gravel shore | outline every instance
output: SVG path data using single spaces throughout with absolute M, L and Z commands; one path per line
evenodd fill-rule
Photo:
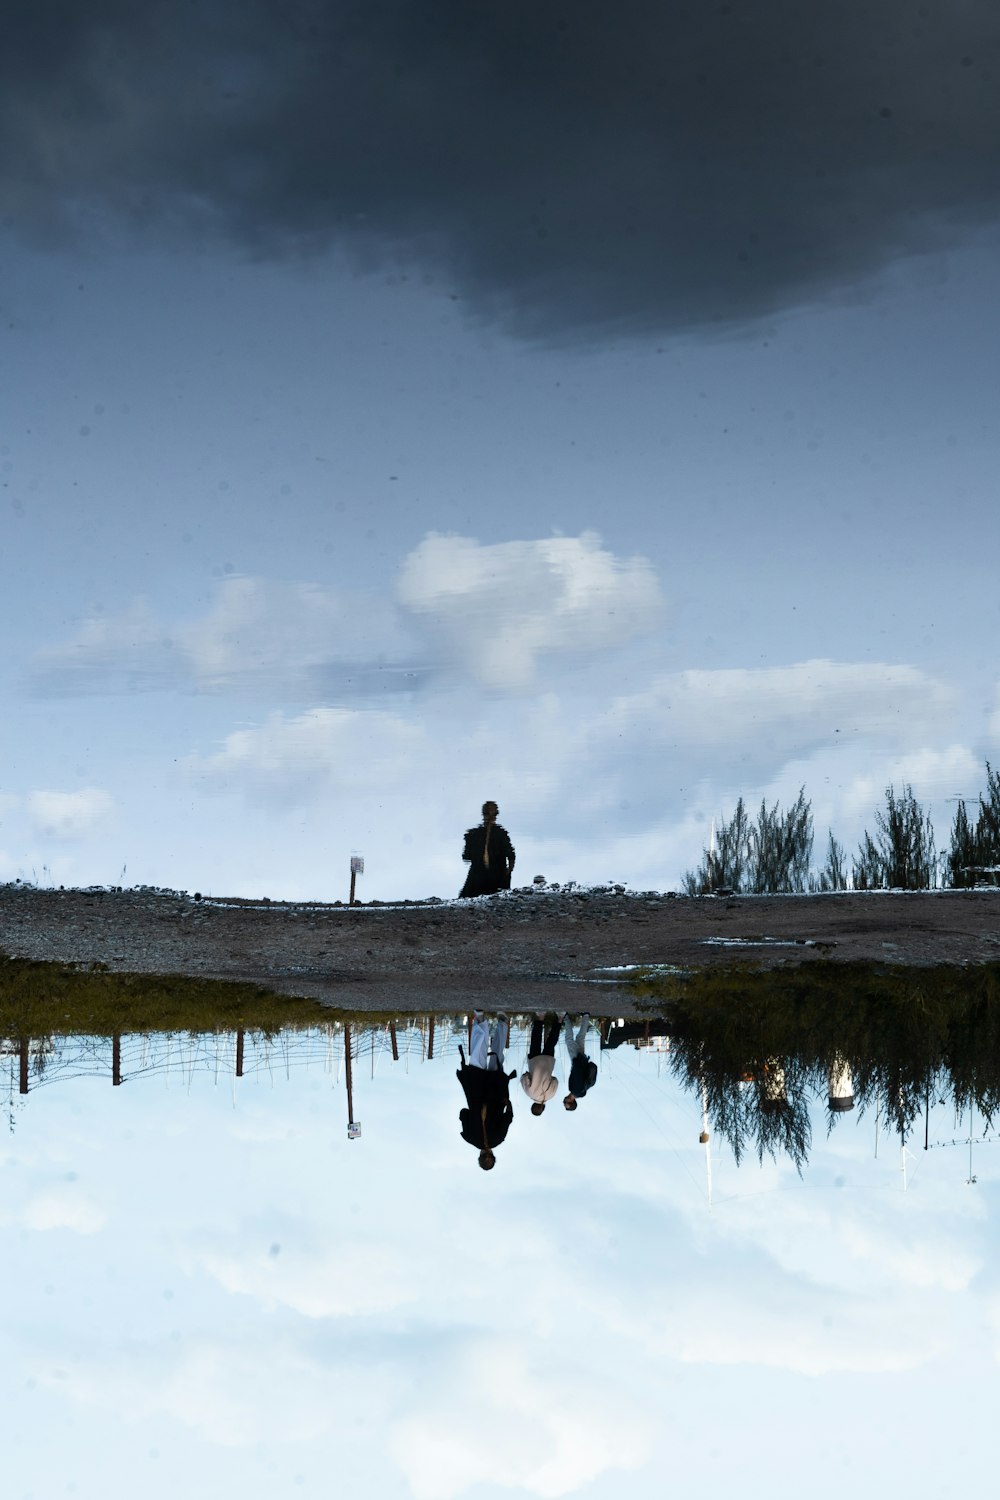
M 461 1010 L 480 1002 L 484 1007 L 584 1009 L 580 983 L 595 984 L 587 1009 L 622 1003 L 622 966 L 659 964 L 691 969 L 740 965 L 768 968 L 825 959 L 921 965 L 961 965 L 1000 959 L 1000 893 L 998 889 L 909 893 L 843 893 L 809 896 L 685 896 L 611 888 L 515 891 L 470 902 L 423 901 L 397 904 L 340 905 L 198 898 L 193 894 L 144 889 L 53 890 L 9 883 L 0 887 L 0 952 L 17 957 L 101 966 L 122 973 L 175 974 L 247 981 L 353 1010 Z

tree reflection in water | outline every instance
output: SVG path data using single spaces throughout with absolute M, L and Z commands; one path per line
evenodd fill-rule
M 1000 1104 L 1000 964 L 971 968 L 901 969 L 816 962 L 790 971 L 734 974 L 730 971 L 652 981 L 638 986 L 643 1004 L 660 1011 L 655 1024 L 671 1038 L 669 1068 L 676 1079 L 705 1102 L 712 1125 L 728 1143 L 738 1161 L 751 1149 L 761 1158 L 786 1153 L 801 1171 L 810 1151 L 810 1105 L 824 1098 L 830 1129 L 852 1097 L 859 1111 L 876 1110 L 886 1129 L 905 1140 L 933 1102 L 952 1102 L 957 1114 L 973 1106 L 989 1126 Z M 606 1046 L 628 1029 L 605 1030 Z
M 595 1017 L 602 1051 L 659 1043 L 669 1076 L 694 1097 L 706 1129 L 726 1141 L 736 1159 L 788 1156 L 800 1172 L 809 1157 L 816 1104 L 825 1102 L 828 1132 L 842 1114 L 876 1111 L 880 1128 L 906 1142 L 935 1104 L 951 1103 L 957 1116 L 974 1108 L 987 1131 L 1000 1106 L 1000 965 L 939 969 L 878 968 L 816 961 L 793 969 L 761 972 L 723 970 L 638 980 L 632 993 L 638 1018 Z M 7 1026 L 0 1048 L 8 1061 L 10 1126 L 16 1097 L 68 1077 L 105 1073 L 114 1085 L 144 1076 L 178 1076 L 189 1081 L 197 1070 L 232 1076 L 318 1066 L 346 1081 L 348 1133 L 358 1139 L 352 1092 L 352 1064 L 374 1072 L 378 1061 L 455 1061 L 470 1018 L 453 1014 L 394 1017 L 332 1016 L 322 1026 L 308 1022 L 276 1031 L 249 1021 L 245 1029 L 156 1029 L 101 1035 L 66 1034 L 66 1023 L 43 1036 Z M 526 1041 L 526 1019 L 512 1017 L 512 1040 Z

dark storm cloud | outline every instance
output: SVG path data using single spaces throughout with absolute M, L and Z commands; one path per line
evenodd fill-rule
M 212 226 L 258 255 L 275 255 L 341 244 L 360 256 L 439 274 L 481 313 L 527 332 L 665 329 L 751 317 L 847 284 L 902 254 L 951 241 L 963 228 L 992 220 L 1000 206 L 1000 9 L 993 0 L 735 1 L 607 0 L 362 0 L 358 4 L 273 0 L 138 5 L 134 0 L 35 0 L 9 28 L 0 51 L 0 160 L 8 226 L 62 234 L 98 209 L 185 232 Z

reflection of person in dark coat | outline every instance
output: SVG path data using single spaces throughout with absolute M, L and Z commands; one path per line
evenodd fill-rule
M 462 1139 L 479 1149 L 479 1166 L 488 1171 L 495 1165 L 494 1148 L 506 1139 L 513 1113 L 509 1097 L 509 1084 L 515 1073 L 505 1074 L 503 1067 L 503 1053 L 507 1038 L 508 1022 L 503 1015 L 494 1024 L 491 1035 L 481 1012 L 476 1012 L 470 1042 L 470 1064 L 466 1063 L 464 1049 L 460 1048 L 462 1065 L 457 1074 L 469 1107 L 460 1113 Z
M 595 1063 L 589 1059 L 586 1052 L 585 1041 L 590 1025 L 589 1012 L 580 1016 L 580 1024 L 575 1036 L 570 1016 L 566 1016 L 565 1031 L 567 1050 L 570 1058 L 569 1091 L 562 1103 L 568 1112 L 575 1110 L 578 1102 L 597 1083 L 598 1071 Z
M 481 826 L 467 830 L 462 858 L 471 865 L 459 897 L 474 897 L 510 888 L 515 859 L 515 852 L 507 831 L 497 823 L 498 809 L 496 802 L 488 801 L 483 804 Z

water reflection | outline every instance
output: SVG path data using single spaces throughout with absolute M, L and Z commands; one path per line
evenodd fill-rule
M 16 1103 L 45 1085 L 82 1078 L 103 1078 L 117 1088 L 123 1083 L 157 1078 L 189 1089 L 197 1075 L 232 1084 L 235 1102 L 237 1082 L 321 1071 L 341 1093 L 348 1140 L 361 1140 L 360 1102 L 379 1071 L 401 1063 L 408 1077 L 413 1063 L 454 1063 L 467 1107 L 458 1111 L 462 1139 L 478 1149 L 481 1165 L 490 1169 L 515 1117 L 509 1085 L 520 1074 L 518 1116 L 540 1116 L 561 1091 L 556 1062 L 567 1081 L 562 1108 L 572 1113 L 595 1087 L 608 1058 L 622 1051 L 653 1058 L 662 1094 L 682 1100 L 698 1123 L 698 1144 L 724 1143 L 737 1166 L 748 1156 L 790 1159 L 800 1172 L 807 1165 L 817 1121 L 826 1136 L 850 1116 L 869 1116 L 882 1140 L 927 1150 L 960 1139 L 984 1142 L 993 1139 L 993 1121 L 1000 1099 L 1000 1022 L 993 1004 L 897 1006 L 883 993 L 878 1005 L 845 1005 L 837 1013 L 807 997 L 790 1007 L 768 989 L 726 1005 L 673 1002 L 663 1015 L 641 1019 L 580 1015 L 516 1017 L 428 1013 L 367 1026 L 345 1021 L 281 1031 L 14 1038 L 0 1043 L 7 1060 L 10 1129 L 17 1125 Z M 392 1131 L 391 1119 L 379 1117 L 376 1129 Z
M 146 1495 L 330 1493 L 331 1484 L 382 1497 L 662 1495 L 665 1478 L 719 1492 L 766 1472 L 769 1494 L 791 1497 L 805 1472 L 822 1498 L 881 1483 L 917 1492 L 983 1482 L 1000 1304 L 993 1205 L 998 1179 L 984 1102 L 994 1071 L 986 1035 L 970 1093 L 959 1028 L 844 1013 L 818 1032 L 764 1015 L 745 998 L 739 1007 L 670 1004 L 647 1019 L 596 1015 L 575 1052 L 582 1020 L 557 1035 L 551 1064 L 558 1092 L 540 1119 L 511 1073 L 527 1073 L 535 1016 L 512 1016 L 509 1040 L 483 1020 L 510 1087 L 511 1119 L 492 1171 L 481 1172 L 461 1130 L 467 1101 L 455 1075 L 471 1060 L 475 1018 L 442 1015 L 264 1031 L 16 1038 L 4 1046 L 12 1131 L 3 1139 L 0 1247 L 9 1289 L 0 1396 L 14 1442 L 7 1452 L 11 1494 L 122 1494 L 123 1475 Z M 561 1101 L 581 1055 L 593 1077 L 574 1112 Z M 899 1106 L 930 1078 L 935 1086 L 908 1115 L 901 1171 Z M 960 1418 L 967 1436 L 940 1470 L 939 1440 Z

